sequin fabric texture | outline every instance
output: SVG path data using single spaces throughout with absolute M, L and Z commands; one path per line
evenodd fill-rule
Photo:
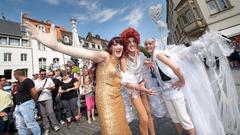
M 126 120 L 125 113 L 125 109 L 123 99 L 120 92 L 121 84 L 121 75 L 119 70 L 118 69 L 119 60 L 115 59 L 111 56 L 109 63 L 101 63 L 97 65 L 96 74 L 96 104 L 98 112 L 99 118 L 99 122 L 101 130 L 101 134 L 104 135 L 130 135 L 132 134 L 128 125 L 127 118 Z

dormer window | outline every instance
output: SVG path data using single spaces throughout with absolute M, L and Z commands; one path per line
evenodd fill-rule
M 44 25 L 38 25 L 39 30 L 43 32 L 45 32 L 45 28 Z
M 7 37 L 0 37 L 0 45 L 7 45 Z
M 68 36 L 64 36 L 63 39 L 64 44 L 65 43 L 69 43 L 70 41 L 69 37 Z

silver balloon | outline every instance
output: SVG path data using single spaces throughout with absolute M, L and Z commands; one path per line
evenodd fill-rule
M 162 4 L 156 4 L 158 5 L 154 5 L 149 8 L 149 13 L 153 21 L 154 21 L 157 25 L 160 20 L 161 22 L 161 19 L 160 19 L 162 15 Z
M 162 12 L 162 4 L 160 3 L 161 4 L 154 5 L 149 8 L 149 12 L 150 16 L 155 23 L 161 32 L 161 28 L 162 29 L 166 27 L 166 23 L 165 22 L 161 20 Z M 160 44 L 162 45 L 158 47 L 162 47 L 162 49 L 164 49 L 166 44 L 163 40 L 163 37 L 160 36 L 160 40 L 158 41 L 162 42 Z

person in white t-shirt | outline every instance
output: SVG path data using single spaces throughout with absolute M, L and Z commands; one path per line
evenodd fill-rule
M 43 123 L 44 133 L 43 135 L 48 135 L 50 130 L 49 127 L 50 129 L 49 119 L 51 124 L 51 125 L 56 132 L 60 129 L 58 122 L 56 119 L 55 114 L 53 108 L 53 103 L 51 90 L 54 90 L 55 86 L 53 81 L 51 80 L 53 79 L 46 78 L 46 70 L 42 69 L 39 72 L 39 77 L 38 79 L 34 81 L 36 89 L 40 93 L 38 98 L 38 102 L 40 110 L 41 115 L 43 119 Z
M 178 66 L 178 65 L 171 61 L 170 56 L 164 53 L 157 53 L 156 55 L 154 51 L 155 47 L 155 39 L 151 38 L 146 40 L 145 39 L 144 46 L 147 52 L 151 55 L 151 59 L 148 60 L 149 64 L 153 64 L 154 69 L 153 69 L 156 74 L 161 87 L 162 88 L 163 98 L 165 102 L 166 106 L 171 118 L 175 125 L 178 134 L 182 134 L 184 129 L 188 131 L 189 135 L 195 135 L 195 129 L 192 121 L 187 110 L 186 103 L 185 104 L 184 94 L 181 88 L 185 85 L 185 79 L 181 71 Z

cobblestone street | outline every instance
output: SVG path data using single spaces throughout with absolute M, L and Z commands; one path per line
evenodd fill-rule
M 68 130 L 64 124 L 59 132 L 57 132 L 51 131 L 50 135 L 100 135 L 100 129 L 98 125 L 98 120 L 97 120 L 91 124 L 88 124 L 86 119 L 84 116 L 79 123 L 72 123 L 70 130 L 69 128 Z M 176 135 L 176 132 L 171 121 L 167 118 L 163 118 L 159 119 L 160 118 L 155 118 L 154 121 L 156 130 L 156 134 L 167 135 Z M 139 135 L 138 126 L 138 125 L 137 121 L 135 121 L 130 124 L 130 127 L 133 133 L 133 135 Z
M 92 124 L 88 124 L 87 119 L 86 121 L 86 116 L 84 115 L 79 123 L 72 123 L 72 125 L 70 129 L 68 129 L 67 130 L 66 125 L 61 126 L 61 130 L 58 132 L 51 131 L 51 135 L 99 135 L 100 133 L 100 129 L 98 125 L 98 119 L 94 122 Z M 166 118 L 155 118 L 154 120 L 156 132 L 156 135 L 177 135 L 176 131 L 173 124 L 170 119 Z M 237 89 L 238 91 L 238 95 L 240 95 L 240 69 L 236 69 L 232 71 L 235 80 Z M 133 135 L 139 135 L 138 124 L 138 122 L 136 121 L 132 121 L 134 122 L 130 123 L 130 127 L 133 133 Z

